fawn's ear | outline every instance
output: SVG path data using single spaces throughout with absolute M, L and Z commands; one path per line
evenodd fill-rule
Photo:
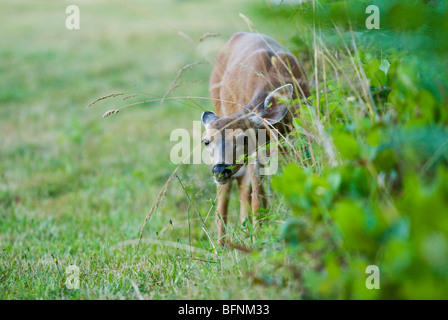
M 209 111 L 204 111 L 201 117 L 201 120 L 205 128 L 208 129 L 212 123 L 216 121 L 216 120 L 220 118 L 213 112 Z
M 253 116 L 251 120 L 257 123 L 261 126 L 262 122 L 260 117 L 265 119 L 269 123 L 272 125 L 282 120 L 286 114 L 288 110 L 289 101 L 293 94 L 293 86 L 290 84 L 286 84 L 286 85 L 279 87 L 273 91 L 265 98 L 264 103 L 260 104 L 255 110 L 258 114 Z

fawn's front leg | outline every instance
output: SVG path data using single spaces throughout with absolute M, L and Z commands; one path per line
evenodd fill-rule
M 240 204 L 240 218 L 241 224 L 243 224 L 246 218 L 250 217 L 251 213 L 251 181 L 249 173 L 249 171 L 246 171 L 242 176 L 238 177 L 238 188 Z
M 232 179 L 225 184 L 221 185 L 217 185 L 217 201 L 216 218 L 218 233 L 218 244 L 223 245 L 225 241 L 224 237 L 225 235 L 225 225 L 227 221 L 228 206 L 232 183 Z
M 258 172 L 258 168 L 256 162 L 249 165 L 250 178 L 251 178 L 252 192 L 251 203 L 253 212 L 256 216 L 259 209 L 266 208 L 267 202 L 266 195 L 263 187 L 262 180 Z

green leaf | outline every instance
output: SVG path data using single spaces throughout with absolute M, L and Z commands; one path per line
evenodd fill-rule
M 347 133 L 343 132 L 338 132 L 333 135 L 333 141 L 340 153 L 342 158 L 350 160 L 354 159 L 358 157 L 360 153 L 360 150 L 357 142 L 355 138 Z

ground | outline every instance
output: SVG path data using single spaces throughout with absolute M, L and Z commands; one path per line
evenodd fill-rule
M 172 130 L 183 127 L 192 132 L 192 120 L 200 120 L 201 108 L 212 109 L 210 101 L 205 99 L 181 99 L 152 102 L 129 107 L 104 119 L 101 115 L 108 110 L 147 99 L 160 99 L 170 90 L 179 70 L 186 65 L 202 61 L 182 74 L 181 85 L 169 93 L 170 97 L 208 97 L 208 80 L 216 50 L 236 31 L 248 31 L 249 25 L 239 14 L 245 14 L 259 30 L 287 44 L 295 28 L 286 28 L 277 21 L 250 15 L 251 2 L 233 1 L 172 1 L 70 1 L 80 8 L 80 30 L 68 30 L 65 25 L 68 2 L 4 0 L 0 12 L 0 193 L 0 299 L 7 299 L 259 299 L 296 298 L 294 286 L 265 286 L 266 282 L 250 275 L 265 268 L 268 275 L 272 266 L 255 263 L 246 252 L 220 249 L 215 255 L 198 216 L 186 194 L 190 195 L 204 220 L 215 196 L 215 188 L 206 165 L 184 165 L 171 183 L 164 199 L 145 227 L 140 248 L 136 251 L 136 243 L 146 215 L 175 167 L 169 161 L 170 150 L 175 143 L 169 140 Z M 80 289 L 68 290 L 66 268 L 71 265 L 79 266 Z M 212 238 L 217 237 L 212 213 L 206 218 L 205 225 Z M 231 204 L 231 218 L 235 229 L 239 204 L 234 200 Z M 88 108 L 88 104 L 96 99 L 114 93 L 124 93 L 113 98 L 101 100 Z M 218 35 L 199 41 L 207 33 Z

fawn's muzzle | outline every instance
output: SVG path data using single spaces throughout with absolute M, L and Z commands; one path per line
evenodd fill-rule
M 233 173 L 232 168 L 231 166 L 224 164 L 218 164 L 213 166 L 212 172 L 218 182 L 225 182 L 231 175 Z

